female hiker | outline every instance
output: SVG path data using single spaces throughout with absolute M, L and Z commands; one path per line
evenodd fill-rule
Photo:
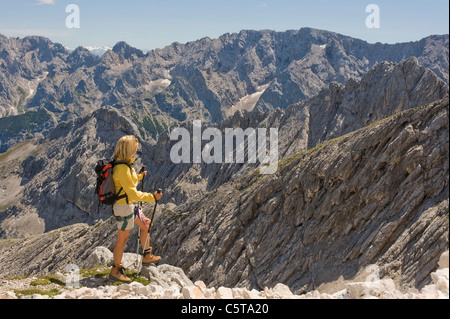
M 140 228 L 140 238 L 141 244 L 144 250 L 144 256 L 142 262 L 143 265 L 157 261 L 161 257 L 152 255 L 149 240 L 146 240 L 149 226 L 151 221 L 143 215 L 142 218 L 145 223 L 138 217 L 134 215 L 134 202 L 153 202 L 160 199 L 163 194 L 155 192 L 154 196 L 150 193 L 137 191 L 137 185 L 139 181 L 143 179 L 147 172 L 137 174 L 133 167 L 134 157 L 138 148 L 138 141 L 135 136 L 129 135 L 121 138 L 117 143 L 114 153 L 114 158 L 116 162 L 122 161 L 128 164 L 116 164 L 113 168 L 113 177 L 117 195 L 127 194 L 124 198 L 117 200 L 113 207 L 114 216 L 116 217 L 118 230 L 116 242 L 113 251 L 113 260 L 114 264 L 110 273 L 110 279 L 125 282 L 131 281 L 124 273 L 123 265 L 121 263 L 125 245 L 135 222 Z

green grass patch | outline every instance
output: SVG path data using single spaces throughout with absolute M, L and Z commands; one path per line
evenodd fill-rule
M 105 265 L 98 265 L 94 267 L 89 269 L 81 269 L 80 271 L 80 275 L 84 278 L 90 277 L 93 276 L 97 278 L 108 278 L 111 270 L 111 268 Z M 129 270 L 125 270 L 125 275 L 130 278 L 132 282 L 138 282 L 146 286 L 150 283 L 148 279 L 144 277 L 140 276 L 136 272 Z M 123 282 L 117 281 L 116 281 L 111 284 L 115 285 L 119 285 L 123 284 Z
M 126 270 L 125 272 L 126 276 L 128 276 L 132 281 L 133 282 L 138 282 L 145 286 L 146 286 L 150 283 L 148 279 L 144 277 L 140 276 L 135 272 L 134 271 L 130 271 Z
M 15 276 L 7 279 L 8 280 L 21 280 L 29 278 L 26 276 Z
M 61 294 L 61 291 L 55 288 L 50 290 L 45 290 L 37 288 L 30 288 L 28 289 L 15 289 L 14 291 L 18 298 L 19 299 L 23 296 L 27 296 L 37 294 L 43 295 L 47 295 L 51 297 Z
M 31 286 L 48 285 L 53 283 L 61 286 L 65 286 L 65 283 L 56 275 L 46 275 L 48 276 L 43 276 L 37 277 L 39 278 L 35 280 L 30 283 Z
M 84 278 L 90 277 L 93 276 L 97 278 L 105 278 L 109 276 L 110 270 L 106 265 L 98 265 L 94 267 L 89 269 L 81 269 L 80 271 L 80 275 Z

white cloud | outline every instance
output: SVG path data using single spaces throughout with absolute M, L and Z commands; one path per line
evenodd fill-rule
M 55 3 L 55 1 L 53 0 L 37 0 L 39 5 L 54 5 Z

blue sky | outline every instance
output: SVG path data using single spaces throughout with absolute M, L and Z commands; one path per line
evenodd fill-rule
M 0 33 L 10 37 L 23 37 L 29 35 L 40 35 L 45 36 L 68 47 L 87 46 L 112 46 L 119 41 L 125 41 L 131 45 L 145 51 L 163 47 L 177 41 L 183 43 L 205 37 L 216 38 L 225 33 L 238 32 L 243 29 L 269 29 L 280 31 L 310 27 L 327 30 L 362 39 L 372 43 L 377 42 L 390 43 L 415 41 L 432 34 L 449 34 L 449 6 L 447 0 L 428 0 L 424 1 L 410 0 L 316 0 L 312 1 L 294 0 L 164 0 L 157 1 L 149 0 L 6 0 L 0 0 Z M 380 28 L 367 28 L 365 22 L 368 14 L 365 9 L 368 4 L 376 4 L 380 9 Z M 66 19 L 70 13 L 65 13 L 68 4 L 76 4 L 80 11 L 80 28 L 66 28 Z

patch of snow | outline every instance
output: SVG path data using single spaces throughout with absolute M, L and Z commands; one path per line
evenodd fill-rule
M 268 88 L 269 84 L 259 86 L 256 92 L 245 96 L 241 98 L 240 98 L 239 102 L 232 106 L 226 111 L 226 115 L 228 116 L 232 116 L 237 110 L 245 110 L 249 111 L 253 110 L 253 109 L 261 96 L 265 91 Z

